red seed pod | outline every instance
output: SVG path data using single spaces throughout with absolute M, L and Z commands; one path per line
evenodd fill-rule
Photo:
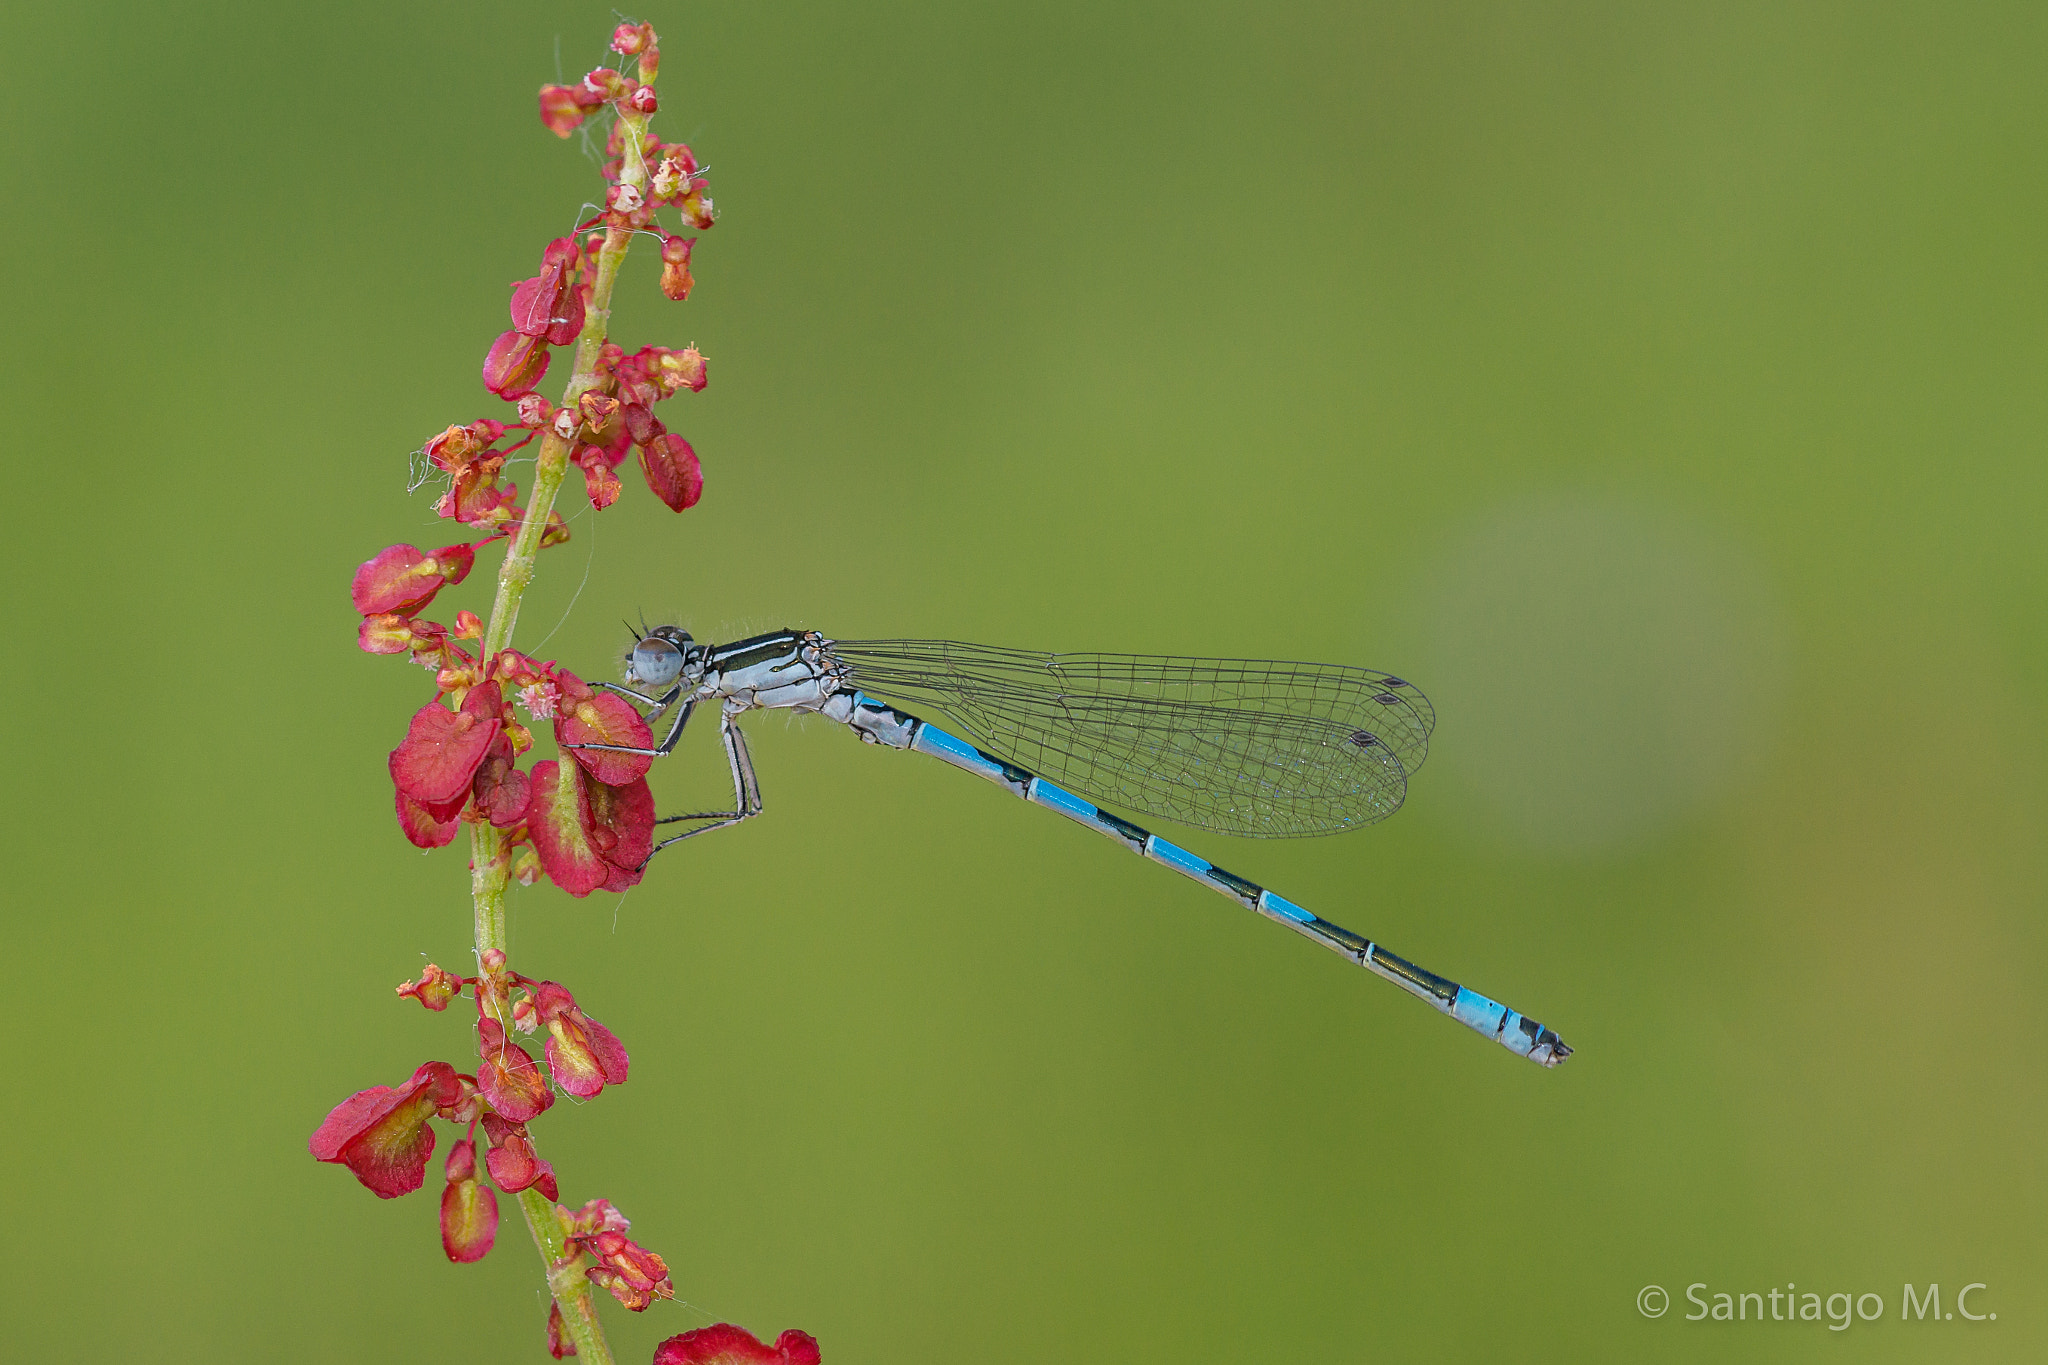
M 548 876 L 562 889 L 578 899 L 600 888 L 611 874 L 611 867 L 588 837 L 581 768 L 575 763 L 562 764 L 550 759 L 534 765 L 527 825 L 533 848 Z
M 651 115 L 658 111 L 658 101 L 654 90 L 651 86 L 640 85 L 631 92 L 623 102 L 624 106 L 634 112 L 643 115 Z
M 408 544 L 388 547 L 359 566 L 351 585 L 351 598 L 358 612 L 367 617 L 394 614 L 409 616 L 429 604 L 443 586 L 461 582 L 474 564 L 474 547 L 465 544 L 442 547 L 429 555 Z
M 679 512 L 695 505 L 701 496 L 703 480 L 698 458 L 686 440 L 677 434 L 667 433 L 640 447 L 640 461 L 649 487 L 659 499 L 673 510 Z
M 445 1168 L 446 1184 L 441 1205 L 440 1220 L 444 1252 L 453 1263 L 469 1263 L 479 1260 L 492 1248 L 498 1223 L 498 1212 L 494 1192 L 478 1180 L 474 1140 L 465 1137 L 451 1149 Z
M 581 1249 L 598 1263 L 584 1272 L 587 1278 L 609 1291 L 622 1305 L 635 1312 L 644 1311 L 654 1300 L 673 1298 L 673 1288 L 667 1267 L 660 1256 L 638 1245 L 620 1231 L 604 1230 L 581 1240 Z
M 505 1193 L 516 1193 L 535 1186 L 552 1202 L 560 1196 L 551 1164 L 538 1158 L 524 1125 L 512 1123 L 495 1114 L 486 1113 L 481 1121 L 491 1145 L 484 1161 L 492 1179 Z
M 621 485 L 613 469 L 622 461 L 627 447 L 622 430 L 616 452 L 598 445 L 581 445 L 571 457 L 571 461 L 584 471 L 587 492 L 594 508 L 601 511 L 613 503 L 621 490 Z
M 523 823 L 530 798 L 530 775 L 515 766 L 515 747 L 509 735 L 501 733 L 478 770 L 473 785 L 477 808 L 494 827 L 505 830 Z
M 592 776 L 585 791 L 589 833 L 594 846 L 619 872 L 606 880 L 605 890 L 620 891 L 637 883 L 652 852 L 652 838 L 656 814 L 654 801 L 644 777 L 613 786 Z M 610 755 L 614 757 L 637 757 L 629 755 Z
M 477 1024 L 480 1052 L 477 1086 L 482 1098 L 497 1114 L 515 1123 L 524 1123 L 550 1107 L 554 1099 L 538 1066 L 525 1050 L 507 1039 L 502 1025 L 487 1015 L 480 1014 Z
M 515 329 L 525 337 L 545 337 L 555 323 L 557 309 L 567 288 L 565 264 L 558 260 L 544 263 L 540 275 L 515 282 L 508 310 Z
M 578 748 L 573 746 L 593 744 L 614 745 L 643 749 L 652 747 L 652 733 L 644 720 L 625 699 L 611 692 L 595 692 L 565 670 L 556 670 L 557 679 L 564 687 L 564 701 L 555 720 L 555 736 L 558 744 L 598 781 L 616 786 L 631 783 L 645 776 L 653 760 L 647 755 Z M 570 684 L 582 689 L 582 696 L 570 696 Z
M 571 285 L 565 292 L 559 307 L 557 316 L 545 337 L 551 345 L 564 346 L 574 343 L 581 334 L 586 322 L 590 286 L 586 284 Z
M 778 1336 L 773 1346 L 766 1345 L 740 1326 L 722 1323 L 691 1330 L 660 1342 L 650 1365 L 821 1365 L 821 1353 L 816 1339 L 801 1330 L 789 1329 Z
M 358 1092 L 334 1108 L 311 1136 L 308 1148 L 317 1161 L 345 1164 L 365 1186 L 384 1199 L 416 1191 L 423 1183 L 426 1164 L 435 1147 L 435 1136 L 427 1122 L 442 1105 L 458 1102 L 462 1089 L 453 1067 L 444 1062 L 429 1062 L 420 1066 L 405 1084 L 395 1089 L 381 1086 Z
M 635 403 L 624 406 L 621 413 L 622 421 L 631 444 L 639 445 L 665 433 L 666 428 L 652 413 L 647 406 Z
M 424 849 L 444 847 L 452 842 L 460 826 L 460 813 L 468 797 L 451 802 L 428 805 L 415 800 L 401 790 L 396 792 L 394 799 L 396 814 L 403 833 L 414 846 Z
M 392 654 L 404 652 L 412 642 L 411 624 L 405 616 L 395 613 L 384 613 L 365 618 L 359 629 L 359 648 L 374 654 Z
M 477 770 L 503 725 L 484 705 L 458 713 L 431 702 L 414 714 L 405 739 L 389 756 L 389 770 L 397 790 L 425 806 L 438 807 L 465 799 Z M 472 690 L 472 696 L 496 690 L 494 684 Z
M 559 137 L 568 138 L 589 115 L 604 104 L 605 96 L 580 83 L 574 86 L 544 85 L 539 91 L 539 107 L 541 122 Z
M 582 464 L 585 479 L 586 493 L 594 510 L 602 511 L 614 503 L 622 490 L 623 485 L 608 463 Z
M 545 338 L 526 336 L 515 330 L 507 330 L 495 340 L 481 369 L 485 388 L 503 398 L 516 399 L 532 391 L 546 372 L 551 355 Z

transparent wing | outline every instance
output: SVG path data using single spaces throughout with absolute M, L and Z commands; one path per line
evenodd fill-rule
M 1155 815 L 1186 826 L 1252 837 L 1299 837 L 1332 833 L 1384 820 L 1402 804 L 1407 776 L 1423 763 L 1435 717 L 1427 698 L 1405 680 L 1373 670 L 1342 665 L 1085 653 L 1051 654 L 939 640 L 834 641 L 830 647 L 860 689 L 878 699 L 939 710 L 984 749 L 1103 805 Z

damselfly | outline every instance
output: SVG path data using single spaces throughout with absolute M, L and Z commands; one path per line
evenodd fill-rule
M 814 713 L 846 725 L 866 742 L 928 754 L 1067 816 L 1364 966 L 1523 1057 L 1554 1067 L 1573 1051 L 1554 1032 L 1519 1013 L 1424 969 L 1095 805 L 1099 802 L 1207 830 L 1263 839 L 1323 835 L 1374 823 L 1394 813 L 1426 751 L 1435 716 L 1427 699 L 1406 680 L 1373 670 L 1334 665 L 1107 654 L 1046 654 L 938 640 L 834 641 L 812 631 L 785 630 L 717 647 L 701 645 L 677 627 L 646 630 L 626 659 L 626 685 L 598 684 L 645 705 L 651 727 L 673 706 L 678 710 L 663 740 L 651 749 L 598 744 L 579 747 L 661 756 L 673 750 L 697 704 L 715 702 L 734 787 L 733 809 L 664 817 L 658 824 L 691 823 L 653 850 L 752 818 L 763 809 L 760 789 L 737 717 L 754 708 Z M 885 701 L 884 696 L 937 709 L 973 738 L 973 744 Z

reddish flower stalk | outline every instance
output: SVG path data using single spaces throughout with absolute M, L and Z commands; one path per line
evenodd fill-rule
M 654 811 L 643 757 L 574 746 L 651 744 L 647 725 L 630 705 L 555 664 L 532 659 L 508 647 L 540 552 L 570 535 L 554 505 L 573 466 L 595 512 L 610 506 L 625 489 L 617 471 L 635 450 L 651 493 L 678 513 L 698 502 L 704 480 L 695 450 L 653 414 L 657 403 L 706 387 L 703 356 L 653 345 L 631 354 L 608 341 L 609 308 L 620 265 L 635 234 L 661 241 L 660 290 L 678 303 L 691 292 L 695 241 L 659 226 L 665 210 L 699 233 L 714 223 L 704 175 L 689 147 L 664 145 L 649 133 L 659 55 L 651 26 L 619 25 L 612 49 L 636 62 L 634 76 L 600 67 L 576 85 L 541 90 L 541 120 L 562 137 L 609 108 L 604 211 L 543 251 L 537 274 L 512 286 L 509 328 L 491 344 L 481 369 L 485 388 L 515 406 L 511 420 L 481 419 L 447 428 L 422 453 L 449 481 L 435 512 L 479 537 L 430 550 L 394 544 L 361 564 L 350 587 L 364 652 L 405 655 L 434 673 L 434 691 L 387 760 L 401 834 L 422 849 L 445 846 L 469 826 L 476 977 L 460 977 L 432 965 L 397 992 L 440 1014 L 467 993 L 475 1003 L 473 1075 L 430 1060 L 400 1086 L 372 1086 L 337 1104 L 309 1139 L 314 1158 L 344 1166 L 382 1199 L 421 1189 L 437 1144 L 432 1120 L 456 1125 L 442 1167 L 441 1232 L 445 1254 L 459 1264 L 481 1259 L 497 1242 L 500 1192 L 514 1198 L 542 1256 L 552 1301 L 545 1329 L 550 1354 L 611 1365 L 592 1290 L 600 1287 L 636 1313 L 675 1294 L 663 1257 L 626 1236 L 627 1220 L 607 1199 L 590 1199 L 574 1212 L 558 1203 L 561 1181 L 529 1130 L 561 1092 L 586 1101 L 628 1080 L 628 1049 L 562 985 L 512 971 L 506 957 L 505 898 L 510 880 L 550 880 L 575 897 L 633 886 L 651 852 Z M 801 1332 L 785 1332 L 771 1348 L 737 1327 L 722 1325 L 665 1341 L 659 1360 L 817 1364 L 817 1343 Z M 479 549 L 506 542 L 489 619 L 459 610 L 452 627 L 418 615 L 471 573 Z M 575 347 L 559 407 L 536 392 L 559 346 Z M 502 476 L 509 456 L 537 443 L 529 503 Z M 521 767 L 535 740 L 526 719 L 551 724 L 561 758 Z M 544 1033 L 539 1059 L 513 1035 Z

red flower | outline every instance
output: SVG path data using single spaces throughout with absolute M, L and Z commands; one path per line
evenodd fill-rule
M 442 587 L 461 582 L 473 565 L 476 548 L 467 544 L 445 546 L 428 555 L 407 543 L 386 548 L 358 568 L 351 586 L 352 599 L 359 614 L 368 617 L 389 613 L 408 616 L 427 606 Z
M 546 1110 L 553 1103 L 553 1096 L 536 1063 L 524 1049 L 508 1040 L 502 1025 L 487 1015 L 480 1014 L 477 1025 L 480 1056 L 477 1085 L 482 1098 L 497 1114 L 513 1123 L 522 1124 Z
M 820 1365 L 821 1355 L 816 1339 L 796 1329 L 784 1331 L 770 1348 L 744 1329 L 731 1324 L 718 1324 L 669 1337 L 658 1346 L 651 1365 Z
M 563 1090 L 579 1098 L 590 1098 L 600 1093 L 606 1084 L 623 1084 L 627 1078 L 629 1055 L 615 1035 L 580 1010 L 569 990 L 555 982 L 541 982 L 533 994 L 537 1013 L 550 1035 L 545 1045 L 545 1058 L 550 1073 Z
M 487 459 L 495 454 L 502 463 L 503 452 L 493 452 L 491 448 L 506 430 L 504 424 L 490 419 L 482 419 L 469 425 L 452 425 L 426 443 L 422 451 L 435 466 L 451 474 L 458 473 L 469 464 Z
M 644 54 L 654 49 L 656 35 L 652 25 L 623 23 L 616 27 L 610 46 L 612 50 L 624 55 L 643 54 L 641 73 L 643 80 L 651 80 L 652 76 L 645 67 Z
M 366 1187 L 383 1198 L 397 1197 L 420 1188 L 436 1139 L 426 1121 L 439 1111 L 461 1105 L 464 1091 L 453 1068 L 445 1062 L 429 1062 L 418 1068 L 410 1080 L 397 1089 L 381 1086 L 358 1092 L 331 1111 L 309 1140 L 309 1150 L 318 1161 L 345 1164 Z
M 494 1192 L 477 1179 L 474 1140 L 465 1137 L 451 1149 L 445 1168 L 447 1182 L 441 1203 L 440 1220 L 444 1250 L 451 1261 L 464 1264 L 479 1260 L 492 1248 L 498 1223 L 498 1212 Z

